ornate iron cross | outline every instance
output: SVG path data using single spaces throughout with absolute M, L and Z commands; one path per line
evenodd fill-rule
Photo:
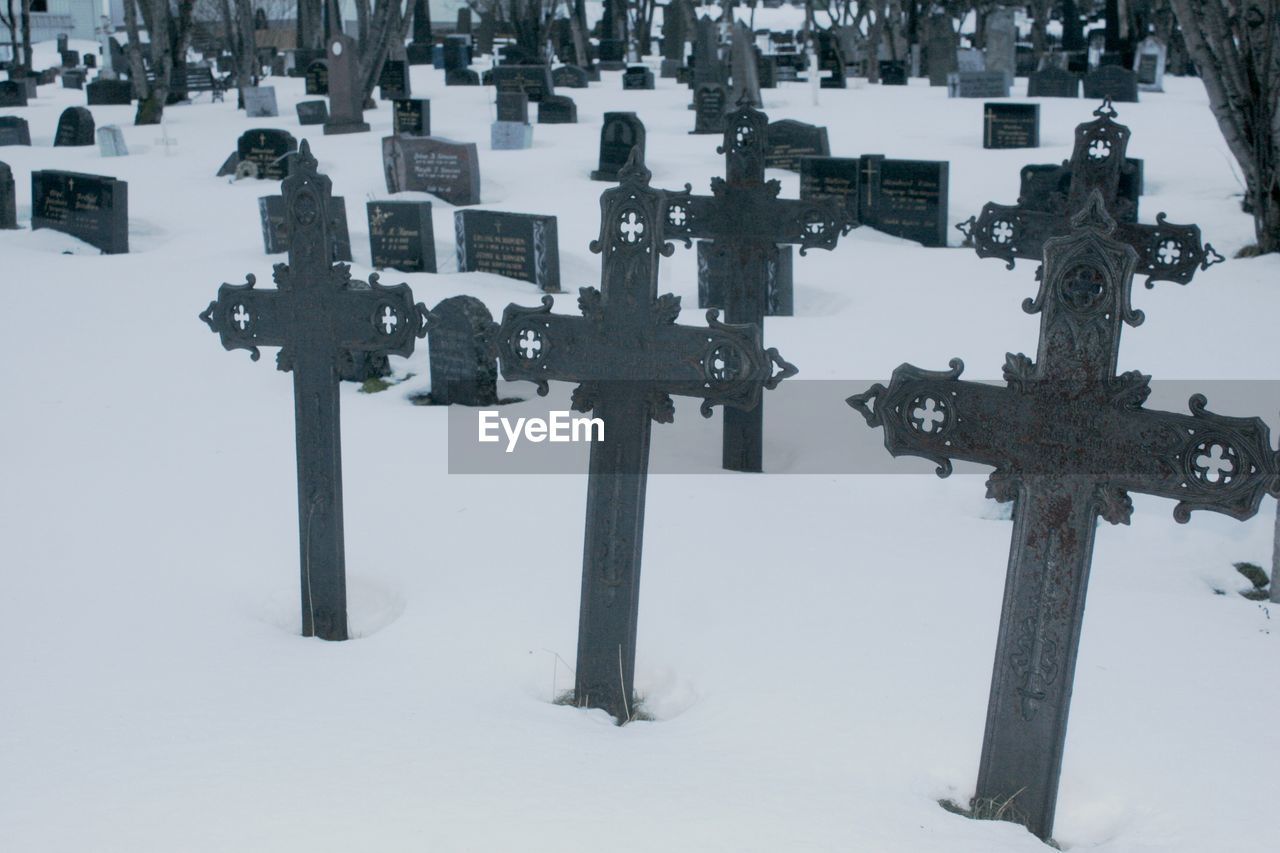
M 504 379 L 534 381 L 544 396 L 550 380 L 580 382 L 571 397 L 574 410 L 593 413 L 604 422 L 603 440 L 591 445 L 575 692 L 577 705 L 602 708 L 625 723 L 631 716 L 640 567 L 651 421 L 672 422 L 675 413 L 671 394 L 703 398 L 701 413 L 708 418 L 717 403 L 745 409 L 758 405 L 763 392 L 796 372 L 774 349 L 764 350 L 758 326 L 719 323 L 715 309 L 708 312 L 708 328 L 676 325 L 681 300 L 674 295 L 657 296 L 658 255 L 670 255 L 674 248 L 664 240 L 665 193 L 649 187 L 650 174 L 634 151 L 616 186 L 601 195 L 601 234 L 589 247 L 603 256 L 601 287 L 580 289 L 581 317 L 552 314 L 553 297 L 544 295 L 541 308 L 507 306 L 497 338 Z
M 1243 520 L 1256 512 L 1263 494 L 1280 494 L 1277 454 L 1271 450 L 1268 428 L 1261 419 L 1226 417 L 1209 412 L 1202 395 L 1190 397 L 1190 415 L 1144 410 L 1151 377 L 1135 371 L 1115 374 L 1122 322 L 1137 327 L 1145 318 L 1129 304 L 1137 252 L 1113 235 L 1117 228 L 1104 209 L 1101 193 L 1095 191 L 1073 221 L 1076 231 L 1046 241 L 1039 295 L 1024 302 L 1024 311 L 1042 314 L 1037 360 L 1010 354 L 1003 370 L 1007 388 L 959 380 L 964 365 L 956 358 L 948 371 L 925 371 L 906 363 L 895 370 L 888 388 L 879 384 L 847 401 L 874 427 L 883 427 L 886 448 L 892 455 L 919 455 L 937 462 L 939 476 L 949 475 L 952 458 L 996 466 L 987 483 L 989 497 L 1015 502 L 1014 527 L 976 797 L 1008 804 L 1005 813 L 1045 840 L 1051 832 L 1097 516 L 1114 524 L 1128 522 L 1132 509 L 1129 491 L 1177 499 L 1174 518 L 1185 523 L 1194 509 L 1214 510 Z
M 1017 258 L 1041 259 L 1045 240 L 1072 232 L 1071 217 L 1079 211 L 1093 192 L 1099 192 L 1109 213 L 1118 221 L 1114 237 L 1135 249 L 1137 257 L 1136 273 L 1147 276 L 1147 287 L 1160 280 L 1189 284 L 1196 272 L 1224 260 L 1209 243 L 1202 246 L 1199 226 L 1167 223 L 1163 211 L 1157 215 L 1155 225 L 1137 224 L 1133 202 L 1118 195 L 1130 130 L 1114 121 L 1118 114 L 1108 98 L 1093 114 L 1096 118 L 1077 127 L 1072 157 L 1059 170 L 1063 177 L 1070 175 L 1066 194 L 1055 190 L 1042 199 L 1019 198 L 1017 207 L 987 202 L 979 215 L 955 226 L 973 241 L 978 257 L 999 257 L 1012 269 Z
M 778 262 L 778 243 L 799 244 L 802 256 L 810 248 L 834 249 L 839 237 L 852 227 L 840 203 L 831 199 L 795 200 L 777 198 L 782 185 L 776 180 L 764 181 L 768 116 L 741 99 L 739 108 L 727 115 L 723 143 L 717 150 L 726 156 L 726 179 L 712 178 L 712 196 L 693 196 L 687 183 L 683 192 L 666 193 L 665 233 L 691 246 L 693 238 L 713 240 L 713 250 L 723 258 L 718 267 L 724 271 L 725 317 L 727 322 L 754 324 L 763 329 L 768 293 L 768 269 Z M 762 470 L 763 405 L 747 410 L 725 409 L 722 467 L 731 470 L 758 472 Z
M 274 265 L 273 277 L 277 290 L 255 290 L 256 277 L 247 274 L 245 284 L 222 284 L 217 297 L 200 316 L 220 338 L 225 350 L 249 349 L 252 361 L 260 358 L 259 346 L 278 346 L 277 368 L 293 372 L 297 457 L 303 635 L 332 640 L 348 639 L 343 534 L 339 392 L 339 364 L 356 353 L 410 356 L 416 338 L 426 334 L 426 307 L 414 303 L 409 285 L 382 286 L 372 274 L 367 285 L 351 279 L 348 265 L 330 263 L 329 219 L 330 179 L 318 172 L 307 142 L 303 141 L 294 165 L 282 184 L 290 239 L 288 263 Z

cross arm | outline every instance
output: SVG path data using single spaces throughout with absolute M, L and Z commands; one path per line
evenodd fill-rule
M 256 277 L 249 273 L 244 284 L 223 283 L 219 288 L 217 297 L 198 317 L 219 335 L 225 350 L 245 349 L 249 351 L 252 360 L 257 361 L 260 357 L 259 346 L 284 346 L 286 342 L 286 317 L 282 316 L 284 310 L 280 291 L 255 289 Z
M 748 187 L 731 187 L 718 177 L 712 181 L 714 196 L 691 195 L 688 184 L 683 192 L 664 191 L 665 203 L 663 229 L 664 237 L 680 240 L 688 246 L 693 239 L 728 240 L 758 239 L 765 243 L 799 245 L 802 256 L 811 248 L 834 249 L 840 236 L 849 232 L 854 226 L 841 204 L 834 199 L 781 199 L 776 197 L 780 187 L 777 181 Z
M 422 303 L 415 303 L 409 284 L 381 285 L 377 273 L 369 275 L 368 287 L 360 287 L 357 281 L 338 292 L 339 310 L 335 312 L 335 341 L 339 347 L 348 351 L 375 352 L 406 357 L 413 353 L 415 339 L 425 337 L 429 330 L 430 314 Z

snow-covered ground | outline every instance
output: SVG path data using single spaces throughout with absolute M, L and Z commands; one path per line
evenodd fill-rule
M 244 129 L 272 125 L 307 138 L 347 206 L 358 277 L 371 273 L 364 200 L 386 198 L 378 144 L 392 124 L 388 105 L 367 114 L 373 133 L 328 137 L 295 121 L 302 80 L 275 80 L 282 117 L 256 121 L 208 99 L 166 110 L 171 157 L 127 107 L 92 107 L 98 125 L 121 124 L 131 155 L 107 160 L 94 148 L 51 148 L 58 113 L 84 94 L 47 85 L 26 109 L 34 146 L 0 148 L 16 177 L 22 230 L 0 232 L 5 409 L 0 421 L 0 622 L 10 634 L 0 661 L 0 849 L 17 853 L 424 851 L 858 851 L 862 853 L 999 853 L 1045 849 L 1019 826 L 962 819 L 936 804 L 973 793 L 1010 532 L 983 498 L 983 476 L 795 474 L 834 445 L 881 442 L 842 401 L 905 361 L 936 370 L 958 355 L 974 377 L 997 377 L 1007 351 L 1034 353 L 1038 322 L 1019 307 L 1036 289 L 1031 263 L 1011 271 L 960 248 L 930 249 L 859 228 L 834 250 L 796 259 L 796 317 L 769 319 L 766 338 L 811 379 L 831 380 L 827 405 L 794 413 L 772 398 L 765 476 L 720 474 L 717 426 L 681 400 L 676 421 L 701 444 L 676 443 L 674 427 L 654 427 L 654 470 L 649 487 L 637 683 L 655 720 L 617 728 L 605 714 L 551 704 L 571 682 L 579 594 L 586 464 L 561 476 L 449 475 L 445 410 L 406 402 L 426 385 L 426 346 L 394 369 L 418 376 L 379 395 L 342 387 L 347 559 L 355 640 L 336 645 L 299 637 L 292 382 L 265 359 L 225 352 L 197 317 L 222 282 L 267 275 L 256 202 L 276 185 L 213 177 Z M 1274 807 L 1280 792 L 1278 633 L 1271 607 L 1241 599 L 1232 561 L 1269 562 L 1274 501 L 1246 524 L 1203 512 L 1179 526 L 1167 501 L 1137 496 L 1132 526 L 1099 528 L 1055 831 L 1063 848 L 1121 853 L 1246 853 L 1275 850 Z M 480 143 L 483 208 L 557 215 L 567 312 L 577 286 L 598 282 L 598 182 L 590 181 L 603 111 L 633 109 L 645 121 L 655 185 L 704 191 L 723 167 L 715 136 L 693 136 L 688 90 L 661 79 L 655 92 L 622 92 L 618 72 L 573 96 L 580 124 L 536 127 L 532 151 L 488 151 L 492 89 L 444 87 L 441 71 L 413 68 L 413 94 L 431 99 L 435 134 Z M 980 104 L 912 80 L 910 87 L 822 90 L 795 83 L 763 93 L 768 114 L 827 125 L 833 154 L 950 160 L 950 221 L 963 220 L 988 200 L 1014 202 L 1020 165 L 1066 159 L 1074 130 L 1096 103 L 1043 99 L 1041 150 L 983 151 Z M 1119 367 L 1200 383 L 1214 408 L 1214 379 L 1277 379 L 1280 256 L 1216 266 L 1189 285 L 1134 290 L 1148 322 L 1126 332 Z M 1253 239 L 1234 167 L 1196 80 L 1167 79 L 1167 91 L 1119 108 L 1147 170 L 1142 220 L 1194 221 L 1228 257 Z M 129 182 L 131 254 L 106 257 L 57 231 L 29 231 L 30 171 L 44 167 L 112 175 Z M 481 297 L 496 316 L 507 303 L 537 304 L 532 284 L 455 270 L 451 206 L 434 202 L 438 275 L 386 273 L 429 305 L 458 292 Z M 697 323 L 695 253 L 682 247 L 662 267 L 661 287 L 685 298 L 684 322 Z M 1275 428 L 1280 389 L 1263 383 L 1252 405 L 1224 413 L 1265 415 Z M 797 195 L 797 176 L 776 171 L 786 197 Z

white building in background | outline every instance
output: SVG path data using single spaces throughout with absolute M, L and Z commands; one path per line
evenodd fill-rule
M 54 40 L 60 34 L 65 34 L 73 39 L 96 40 L 96 34 L 104 15 L 109 15 L 114 28 L 123 28 L 123 0 L 31 0 L 31 31 L 33 43 Z

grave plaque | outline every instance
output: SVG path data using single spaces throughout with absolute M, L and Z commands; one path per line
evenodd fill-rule
M 551 95 L 538 102 L 537 119 L 538 123 L 543 124 L 577 123 L 577 115 L 576 104 L 570 97 L 559 95 Z
M 376 269 L 394 269 L 404 272 L 437 273 L 431 203 L 424 201 L 372 201 L 367 203 L 367 213 L 370 236 L 372 266 Z
M 1175 499 L 1174 520 L 1186 523 L 1194 510 L 1213 510 L 1241 520 L 1256 514 L 1264 494 L 1280 492 L 1277 462 L 1266 423 L 1260 418 L 1225 417 L 1209 411 L 1204 395 L 1192 395 L 1188 414 L 1145 409 L 1151 377 L 1136 370 L 1116 373 L 1123 325 L 1138 326 L 1145 317 L 1130 305 L 1137 257 L 1132 247 L 1114 237 L 1115 227 L 1096 188 L 1073 218 L 1071 232 L 1045 241 L 1037 295 L 1024 301 L 1024 311 L 1041 315 L 1037 357 L 1009 353 L 1003 369 L 1006 387 L 960 379 L 964 364 L 953 358 L 950 370 L 928 371 L 906 363 L 895 369 L 888 387 L 879 383 L 847 400 L 874 427 L 881 427 L 888 453 L 923 457 L 936 464 L 939 477 L 951 474 L 953 459 L 996 468 L 986 483 L 988 496 L 1014 504 L 1012 535 L 975 801 L 1001 804 L 997 817 L 1021 823 L 1044 841 L 1051 837 L 1097 523 L 1128 524 L 1133 511 L 1132 492 Z
M 32 172 L 32 229 L 49 228 L 72 235 L 100 249 L 105 254 L 128 253 L 128 200 L 127 183 L 111 177 L 52 170 Z
M 656 87 L 653 72 L 646 66 L 630 66 L 622 73 L 622 89 L 627 90 L 652 90 Z
M 512 92 L 517 93 L 524 92 L 531 102 L 539 102 L 544 96 L 555 93 L 550 68 L 545 65 L 501 65 L 493 68 L 493 84 L 499 93 Z
M 85 86 L 87 74 L 85 70 L 64 70 L 61 75 L 61 83 L 63 88 L 70 89 L 82 90 Z
M 93 115 L 86 107 L 69 107 L 63 111 L 59 119 L 53 145 L 57 147 L 64 147 L 89 146 L 94 144 L 95 136 L 95 127 Z
M 299 123 L 304 126 L 313 125 L 323 125 L 328 119 L 327 101 L 321 100 L 313 100 L 311 101 L 301 101 L 297 103 L 296 108 Z
M 0 83 L 0 108 L 7 107 L 24 107 L 28 105 L 28 96 L 26 86 L 20 82 L 6 81 Z
M 238 163 L 252 162 L 256 167 L 256 176 L 260 179 L 279 181 L 288 175 L 285 156 L 298 150 L 297 140 L 288 131 L 266 128 L 248 130 L 238 139 L 237 152 Z
M 31 146 L 29 127 L 26 119 L 18 116 L 0 116 L 0 146 L 19 145 Z
M 496 121 L 491 124 L 491 149 L 496 150 L 523 150 L 531 147 L 533 140 L 533 126 L 523 122 L 514 122 Z
M 1039 147 L 1039 104 L 988 103 L 984 105 L 983 124 L 983 148 L 991 149 Z
M 16 187 L 11 168 L 6 164 L 0 161 L 0 229 L 17 229 L 16 199 Z
M 1167 50 L 1163 42 L 1152 34 L 1141 41 L 1135 54 L 1134 65 L 1138 87 L 1143 91 L 1162 92 L 1167 55 Z
M 846 158 L 815 156 L 800 157 L 800 199 L 836 199 L 843 207 L 847 221 L 852 224 L 861 224 L 859 192 L 860 188 L 861 162 L 860 158 Z
M 632 149 L 639 149 L 637 159 L 643 163 L 646 134 L 644 125 L 634 112 L 607 112 L 604 116 L 600 139 L 599 156 L 599 167 L 589 175 L 592 180 L 613 181 L 618 180 L 618 172 L 630 158 Z
M 340 32 L 329 38 L 327 50 L 329 102 L 330 118 L 322 128 L 325 135 L 341 134 L 370 131 L 370 127 L 363 119 L 364 96 L 359 77 L 360 72 L 355 40 Z
M 1010 97 L 1010 77 L 1003 71 L 959 71 L 948 74 L 948 97 L 975 98 Z
M 475 71 L 468 68 L 460 68 L 447 71 L 445 75 L 445 86 L 477 86 L 481 85 L 481 79 L 479 74 Z
M 328 62 L 322 59 L 317 59 L 307 66 L 304 77 L 305 85 L 305 95 L 328 95 Z
M 278 116 L 278 109 L 275 88 L 271 86 L 254 86 L 242 88 L 242 93 L 246 117 L 253 118 Z
M 904 86 L 908 84 L 908 69 L 906 63 L 900 60 L 881 60 L 878 64 L 880 83 L 884 85 L 897 85 Z
M 576 65 L 565 65 L 557 68 L 552 72 L 552 81 L 554 86 L 566 88 L 588 88 L 588 71 Z
M 466 210 L 455 212 L 455 224 L 458 272 L 486 272 L 531 282 L 546 292 L 560 292 L 560 277 L 556 217 L 495 211 Z
M 698 240 L 697 245 L 698 291 L 698 305 L 699 309 L 726 307 L 729 292 L 733 285 L 729 278 L 733 273 L 733 266 L 728 253 L 717 249 L 713 240 Z M 779 245 L 776 253 L 770 253 L 766 261 L 766 293 L 765 316 L 792 316 L 794 312 L 793 253 L 791 245 Z
M 496 95 L 496 106 L 497 122 L 509 122 L 528 123 L 528 108 L 529 98 L 522 92 L 513 92 L 499 90 Z
M 128 105 L 133 102 L 132 83 L 124 80 L 105 80 L 100 78 L 87 84 L 85 90 L 88 105 Z
M 1135 102 L 1139 101 L 1137 74 L 1116 65 L 1103 65 L 1085 75 L 1083 82 L 1084 98 L 1096 100 L 1108 99 L 1114 102 Z
M 461 206 L 480 203 L 480 177 L 477 150 L 474 143 L 459 143 L 438 137 L 411 137 L 391 136 L 382 139 L 384 169 L 388 192 L 420 191 L 430 193 L 453 205 Z
M 691 134 L 723 134 L 728 102 L 728 91 L 724 85 L 717 83 L 703 83 L 696 88 L 694 97 L 695 111 L 695 127 Z
M 767 129 L 765 151 L 765 167 L 798 172 L 800 167 L 800 158 L 806 156 L 829 156 L 830 152 L 826 128 L 788 119 L 783 119 L 769 124 Z
M 97 142 L 101 156 L 107 157 L 126 156 L 128 151 L 122 130 L 116 125 L 106 125 L 96 131 Z
M 408 98 L 411 93 L 411 84 L 409 74 L 409 66 L 407 60 L 385 59 L 379 78 L 380 98 L 384 100 L 400 100 Z
M 1050 67 L 1033 73 L 1029 76 L 1028 91 L 1028 97 L 1060 97 L 1075 98 L 1080 96 L 1080 76 L 1072 72 L 1061 68 Z
M 470 296 L 456 296 L 440 301 L 428 315 L 428 352 L 431 382 L 430 401 L 435 405 L 493 406 L 498 403 L 496 383 L 498 374 L 497 362 L 494 353 L 494 340 L 498 327 L 484 303 Z
M 860 222 L 882 232 L 918 242 L 927 247 L 945 247 L 947 243 L 949 163 L 936 161 L 891 160 L 880 155 L 865 155 L 861 158 L 860 175 Z
M 342 485 L 339 379 L 345 365 L 384 362 L 390 354 L 408 357 L 425 326 L 426 307 L 415 303 L 408 285 L 382 286 L 373 275 L 367 283 L 352 279 L 347 266 L 332 266 L 328 256 L 330 181 L 320 173 L 305 141 L 282 188 L 292 245 L 288 263 L 277 265 L 273 274 L 278 290 L 258 289 L 251 274 L 244 284 L 222 284 L 216 298 L 200 316 L 228 350 L 245 349 L 257 361 L 260 347 L 282 347 L 275 366 L 293 373 L 298 481 L 302 635 L 342 641 L 348 637 L 342 519 Z
M 431 129 L 430 114 L 430 100 L 415 98 L 396 100 L 393 105 L 393 134 L 407 136 L 430 136 Z
M 290 243 L 287 218 L 283 195 L 259 197 L 259 210 L 264 242 L 264 249 L 267 254 L 288 253 Z M 330 260 L 335 263 L 352 261 L 351 247 L 344 198 L 335 196 L 330 198 L 327 208 L 330 219 L 328 232 L 331 246 Z

